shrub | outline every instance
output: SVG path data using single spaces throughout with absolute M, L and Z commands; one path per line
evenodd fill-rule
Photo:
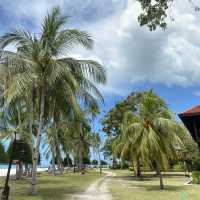
M 129 167 L 129 171 L 134 171 L 134 168 L 133 167 Z
M 200 184 L 200 171 L 193 171 L 192 173 L 193 183 L 198 184 Z
M 94 165 L 98 165 L 98 161 L 96 160 L 92 160 L 91 164 Z
M 184 172 L 185 170 L 184 164 L 182 163 L 177 163 L 179 164 L 174 164 L 172 168 L 172 171 L 177 172 Z
M 148 166 L 143 165 L 141 168 L 141 171 L 146 172 L 150 172 L 154 170 L 155 169 L 152 169 Z

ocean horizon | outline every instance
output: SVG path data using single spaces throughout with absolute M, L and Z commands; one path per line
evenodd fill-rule
M 9 163 L 0 163 L 0 169 L 8 169 L 8 167 Z M 12 164 L 12 169 L 15 169 L 16 168 L 16 164 Z
M 9 163 L 0 163 L 0 169 L 8 169 L 8 167 Z M 48 168 L 48 166 L 46 165 L 38 165 L 38 168 Z M 12 164 L 12 169 L 16 169 L 16 164 Z

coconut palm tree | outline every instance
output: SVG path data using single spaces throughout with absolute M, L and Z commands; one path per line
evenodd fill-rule
M 17 153 L 17 148 L 14 156 L 16 160 L 19 160 L 16 167 L 16 176 L 17 180 L 21 179 L 21 178 L 23 171 L 23 164 L 25 164 L 26 171 L 27 169 L 27 165 L 32 163 L 32 144 L 31 146 L 32 136 L 28 133 L 28 129 L 27 127 L 28 123 L 26 117 L 27 119 L 27 113 L 25 108 L 23 104 L 18 100 L 14 102 L 12 102 L 12 104 L 7 105 L 2 101 L 0 106 L 1 108 L 0 118 L 1 126 L 0 130 L 1 134 L 0 133 L 0 138 L 9 141 L 11 141 L 9 146 L 9 150 L 7 152 L 10 157 L 12 147 L 12 143 L 14 139 L 14 133 L 18 133 L 20 137 L 20 142 L 19 140 L 20 145 L 24 150 L 25 151 L 26 149 L 26 155 L 23 156 L 23 158 L 20 158 L 20 152 Z M 1 100 L 4 99 L 2 95 Z
M 92 93 L 98 97 L 99 93 L 93 83 L 105 83 L 105 72 L 102 66 L 97 62 L 90 60 L 80 60 L 69 57 L 69 52 L 74 45 L 80 45 L 88 49 L 92 48 L 93 42 L 90 36 L 87 32 L 74 29 L 63 29 L 68 17 L 62 15 L 59 8 L 57 6 L 45 17 L 41 26 L 41 34 L 32 34 L 28 31 L 24 30 L 17 30 L 13 32 L 5 34 L 0 38 L 0 48 L 3 49 L 10 45 L 15 45 L 16 51 L 10 52 L 3 50 L 1 54 L 1 67 L 0 71 L 4 72 L 4 94 L 7 104 L 13 101 L 17 98 L 26 99 L 27 108 L 30 112 L 30 132 L 35 135 L 35 141 L 33 150 L 33 163 L 31 187 L 29 193 L 32 194 L 36 194 L 36 183 L 37 163 L 39 155 L 39 149 L 42 133 L 45 133 L 45 113 L 47 113 L 47 102 L 52 96 L 54 91 L 58 92 L 62 98 L 54 98 L 57 103 L 61 100 L 72 107 L 76 113 L 79 113 L 79 108 L 77 105 L 77 94 L 83 98 Z
M 120 134 L 117 138 L 115 138 L 112 144 L 112 148 L 115 155 L 121 159 L 121 167 L 123 167 L 123 165 L 124 161 L 128 161 L 132 163 L 133 165 L 134 172 L 136 177 L 141 179 L 142 181 L 142 175 L 140 167 L 140 155 L 138 151 L 132 143 L 132 141 L 126 138 L 129 138 L 129 134 L 130 134 L 128 130 L 123 128 L 124 127 L 128 127 L 130 124 L 132 120 L 133 123 L 132 116 L 132 111 L 131 113 L 131 118 L 128 117 L 128 113 L 125 115 L 122 126 L 122 133 L 124 134 Z
M 155 161 L 160 180 L 160 188 L 164 190 L 164 187 L 161 170 L 167 168 L 169 164 L 169 160 L 177 156 L 177 146 L 182 146 L 181 138 L 181 134 L 185 133 L 185 131 L 175 120 L 163 100 L 153 93 L 153 91 L 143 93 L 141 100 L 137 113 L 129 112 L 125 114 L 125 121 L 130 123 L 125 123 L 125 125 L 122 137 L 126 137 L 126 142 L 122 149 L 122 153 L 127 147 L 132 146 L 135 150 L 135 154 L 141 156 L 142 163 L 151 166 Z

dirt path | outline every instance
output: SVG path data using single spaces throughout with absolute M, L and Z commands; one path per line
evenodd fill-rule
M 112 200 L 112 196 L 109 193 L 107 186 L 108 180 L 109 182 L 109 177 L 111 177 L 115 175 L 111 172 L 106 172 L 107 175 L 103 178 L 100 179 L 91 185 L 85 192 L 81 194 L 77 194 L 72 196 L 71 200 Z

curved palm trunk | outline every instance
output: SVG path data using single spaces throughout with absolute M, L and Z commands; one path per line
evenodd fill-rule
M 44 87 L 41 92 L 40 107 L 40 113 L 39 122 L 39 126 L 37 134 L 35 146 L 33 152 L 33 157 L 32 174 L 32 178 L 29 191 L 29 195 L 33 195 L 37 194 L 36 188 L 37 180 L 37 167 L 39 155 L 39 148 L 41 140 L 41 137 L 43 125 L 44 110 L 45 98 L 45 92 Z

